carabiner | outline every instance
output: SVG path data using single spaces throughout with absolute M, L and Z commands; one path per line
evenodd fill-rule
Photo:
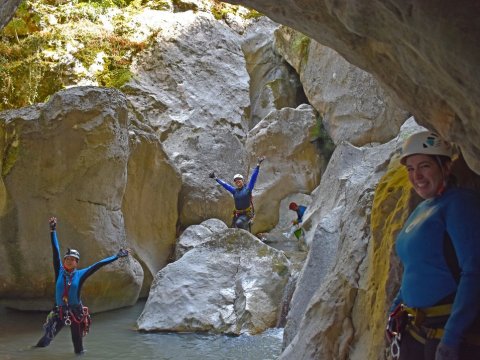
M 392 354 L 392 359 L 397 360 L 400 358 L 400 346 L 401 334 L 396 334 L 394 337 L 392 342 L 390 346 L 391 356 Z

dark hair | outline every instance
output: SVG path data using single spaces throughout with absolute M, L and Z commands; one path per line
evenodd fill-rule
M 431 156 L 440 167 L 444 167 L 447 163 L 452 162 L 452 159 L 450 157 L 443 155 L 428 155 Z M 447 187 L 457 186 L 457 180 L 455 176 L 451 172 L 447 180 Z

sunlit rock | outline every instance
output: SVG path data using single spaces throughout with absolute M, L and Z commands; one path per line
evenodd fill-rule
M 310 193 L 319 184 L 322 171 L 326 166 L 326 160 L 318 150 L 315 144 L 310 142 L 312 132 L 317 128 L 316 112 L 310 105 L 302 105 L 295 109 L 287 108 L 272 112 L 251 130 L 246 144 L 246 148 L 253 164 L 259 156 L 265 156 L 266 160 L 262 164 L 257 187 L 254 192 L 255 216 L 253 227 L 254 232 L 264 231 L 273 228 L 278 222 L 278 212 L 271 209 L 278 209 L 281 201 L 288 195 L 299 192 Z
M 346 140 L 356 146 L 360 146 L 371 143 L 386 142 L 397 135 L 400 127 L 407 117 L 406 111 L 400 109 L 372 75 L 349 63 L 335 51 L 326 47 L 298 32 L 289 28 L 281 27 L 275 33 L 276 37 L 275 46 L 284 57 L 298 72 L 306 95 L 313 107 L 323 115 L 323 123 L 330 136 L 336 144 Z
M 178 239 L 176 244 L 175 255 L 176 261 L 180 258 L 188 251 L 201 244 L 210 240 L 210 238 L 214 232 L 219 232 L 227 228 L 227 225 L 219 219 L 209 219 L 205 221 L 198 225 L 192 225 L 187 228 Z
M 246 231 L 237 229 L 227 229 L 212 235 L 211 240 L 190 250 L 177 261 L 166 266 L 156 275 L 145 307 L 137 322 L 139 329 L 146 331 L 206 331 L 218 333 L 233 334 L 249 333 L 256 334 L 275 326 L 281 303 L 282 294 L 289 276 L 289 263 L 283 253 L 265 245 Z
M 240 35 L 208 14 L 187 13 L 161 14 L 158 20 L 163 23 L 152 47 L 138 57 L 133 68 L 135 77 L 122 89 L 127 93 L 135 108 L 157 132 L 170 159 L 181 172 L 183 184 L 179 201 L 181 226 L 185 227 L 210 218 L 228 219 L 231 213 L 231 194 L 218 190 L 214 180 L 208 178 L 208 173 L 215 169 L 219 176 L 229 178 L 239 172 L 247 172 L 246 157 L 243 146 L 247 135 L 248 125 L 245 113 L 249 105 L 249 79 L 240 45 Z

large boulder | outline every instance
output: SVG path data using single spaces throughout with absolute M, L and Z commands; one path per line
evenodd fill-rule
M 149 273 L 149 280 L 164 266 L 169 262 L 176 238 L 178 214 L 178 195 L 181 189 L 181 176 L 169 160 L 158 138 L 152 129 L 132 119 L 129 129 L 129 156 L 127 166 L 127 176 L 121 211 L 124 217 L 125 229 L 128 241 L 136 255 Z
M 351 64 L 335 51 L 318 43 L 295 30 L 285 27 L 280 27 L 275 33 L 275 46 L 278 52 L 297 70 L 306 95 L 311 105 L 322 114 L 324 127 L 336 145 L 345 140 L 356 146 L 361 146 L 371 143 L 385 142 L 395 137 L 398 133 L 401 125 L 407 119 L 407 112 L 400 109 L 393 99 L 383 89 L 377 80 L 370 74 Z
M 218 232 L 227 228 L 227 225 L 219 219 L 209 219 L 205 221 L 198 225 L 192 225 L 187 228 L 181 235 L 178 239 L 175 250 L 175 259 L 177 260 L 181 258 L 185 253 L 197 246 L 205 242 L 209 241 L 214 232 Z
M 256 334 L 276 325 L 281 305 L 282 294 L 289 276 L 289 263 L 283 253 L 264 244 L 247 232 L 239 229 L 226 229 L 211 236 L 211 240 L 193 248 L 177 261 L 166 266 L 156 276 L 144 309 L 137 322 L 139 330 L 148 331 L 206 331 L 218 333 L 233 334 L 249 333 Z
M 250 132 L 246 144 L 246 148 L 251 159 L 249 163 L 254 163 L 259 156 L 266 156 L 266 160 L 262 164 L 256 188 L 253 194 L 256 214 L 253 228 L 254 232 L 264 231 L 274 228 L 278 221 L 278 212 L 271 209 L 278 209 L 281 201 L 290 194 L 300 192 L 309 193 L 319 185 L 322 170 L 325 169 L 327 160 L 320 153 L 315 145 L 310 141 L 312 133 L 317 126 L 316 112 L 311 106 L 304 104 L 295 109 L 287 108 L 272 112 L 255 126 Z
M 161 144 L 150 129 L 150 146 L 146 140 L 148 129 L 143 129 L 144 137 L 139 137 L 136 145 L 132 146 L 129 133 L 139 135 L 142 131 L 131 123 L 127 99 L 118 90 L 89 87 L 77 87 L 57 93 L 46 104 L 0 113 L 0 157 L 2 171 L 0 227 L 0 261 L 5 265 L 0 268 L 0 297 L 11 300 L 8 305 L 15 308 L 50 309 L 54 290 L 50 240 L 47 220 L 52 214 L 58 217 L 58 235 L 62 254 L 68 246 L 78 249 L 82 256 L 80 266 L 85 266 L 115 253 L 122 247 L 131 247 L 144 255 L 137 245 L 158 238 L 152 241 L 159 249 L 151 249 L 152 254 L 143 261 L 149 270 L 155 272 L 166 263 L 165 254 L 154 257 L 169 247 L 167 254 L 174 248 L 175 227 L 167 224 L 156 234 L 149 225 L 144 233 L 136 229 L 136 220 L 141 224 L 143 215 L 138 209 L 153 209 L 153 203 L 167 203 L 162 210 L 176 214 L 176 200 L 179 188 L 176 172 L 162 157 Z M 104 267 L 87 281 L 83 289 L 83 298 L 93 311 L 107 310 L 133 304 L 137 301 L 144 275 L 141 265 L 131 256 Z M 146 174 L 155 178 L 170 179 L 170 190 L 163 195 L 142 194 L 139 189 L 156 191 L 149 184 L 160 185 L 141 177 Z M 159 225 L 177 217 L 159 217 Z M 125 197 L 139 201 L 136 205 L 124 203 Z M 146 148 L 151 157 L 141 155 L 141 147 Z M 129 178 L 128 169 L 136 172 Z M 127 235 L 126 222 L 130 227 Z M 150 170 L 141 167 L 152 166 Z M 162 241 L 168 245 L 159 245 Z
M 246 158 L 243 145 L 248 132 L 248 123 L 246 113 L 249 103 L 249 78 L 240 44 L 240 35 L 208 14 L 186 12 L 182 13 L 159 13 L 157 19 L 159 31 L 153 45 L 137 58 L 132 70 L 135 74 L 134 78 L 123 88 L 135 108 L 157 132 L 168 156 L 182 174 L 182 188 L 179 201 L 180 226 L 184 228 L 192 224 L 197 224 L 209 218 L 227 219 L 232 210 L 230 194 L 216 189 L 215 182 L 208 178 L 208 174 L 212 169 L 229 178 L 246 167 Z

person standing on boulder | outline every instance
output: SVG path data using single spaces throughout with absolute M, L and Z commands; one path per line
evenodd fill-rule
M 404 141 L 400 162 L 404 166 L 413 189 L 423 200 L 410 215 L 396 239 L 396 251 L 403 265 L 403 275 L 399 292 L 390 309 L 390 314 L 387 326 L 387 336 L 391 341 L 391 350 L 393 358 L 404 360 L 467 360 L 480 359 L 480 245 L 478 220 L 480 216 L 480 196 L 473 191 L 455 186 L 455 181 L 451 174 L 452 162 L 451 146 L 436 134 L 429 131 L 423 131 L 412 135 Z
M 243 175 L 237 173 L 233 178 L 235 187 L 221 179 L 217 178 L 213 170 L 209 175 L 210 178 L 214 179 L 228 191 L 233 195 L 235 207 L 233 211 L 232 223 L 232 227 L 239 228 L 250 231 L 254 216 L 254 209 L 252 199 L 252 192 L 258 176 L 261 163 L 264 161 L 265 157 L 260 157 L 250 179 L 247 186 L 245 184 Z
M 102 267 L 119 259 L 119 258 L 129 256 L 129 250 L 121 249 L 117 254 L 104 259 L 84 269 L 77 269 L 80 258 L 80 253 L 74 249 L 67 249 L 62 262 L 60 256 L 60 251 L 56 233 L 57 218 L 53 217 L 49 219 L 55 278 L 55 308 L 50 312 L 44 325 L 45 335 L 37 342 L 36 347 L 47 347 L 53 339 L 65 325 L 70 326 L 71 331 L 71 335 L 75 353 L 80 354 L 84 353 L 83 342 L 83 338 L 88 332 L 91 321 L 87 307 L 83 306 L 80 297 L 81 289 L 83 284 L 86 279 Z

